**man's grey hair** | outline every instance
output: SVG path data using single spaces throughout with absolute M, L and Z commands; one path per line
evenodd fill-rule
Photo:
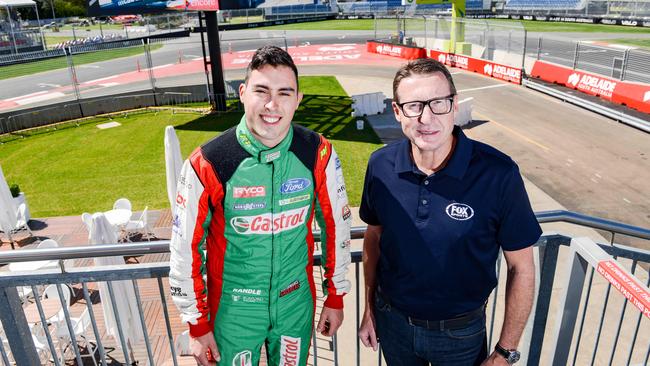
M 449 84 L 451 92 L 451 95 L 456 95 L 456 88 L 451 75 L 445 65 L 434 59 L 430 58 L 422 58 L 410 62 L 401 67 L 396 73 L 393 82 L 393 101 L 399 104 L 399 98 L 397 90 L 402 80 L 415 74 L 420 75 L 425 75 L 432 74 L 439 72 L 443 74 L 447 80 Z

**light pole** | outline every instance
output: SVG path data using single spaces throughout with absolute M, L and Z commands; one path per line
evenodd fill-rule
M 56 32 L 60 31 L 59 30 L 58 28 L 58 24 L 56 21 L 55 11 L 54 4 L 54 0 L 50 0 L 52 14 L 54 25 L 53 31 Z

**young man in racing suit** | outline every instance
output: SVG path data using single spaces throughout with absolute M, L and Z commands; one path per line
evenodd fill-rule
M 238 91 L 246 111 L 240 123 L 195 150 L 184 164 L 178 186 L 171 243 L 170 278 L 171 293 L 184 321 L 189 324 L 193 355 L 200 365 L 209 365 L 208 350 L 220 365 L 250 366 L 258 364 L 262 345 L 266 347 L 269 365 L 306 365 L 312 335 L 316 293 L 312 272 L 314 241 L 310 228 L 314 217 L 318 220 L 322 235 L 323 283 L 326 297 L 316 331 L 328 336 L 334 335 L 343 320 L 343 296 L 351 286 L 345 277 L 350 260 L 350 212 L 339 158 L 330 143 L 317 133 L 290 123 L 303 95 L 298 90 L 297 69 L 288 53 L 277 47 L 266 46 L 257 50 L 247 70 L 246 79 Z

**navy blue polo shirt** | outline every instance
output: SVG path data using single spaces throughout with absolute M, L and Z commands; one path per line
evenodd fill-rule
M 497 282 L 495 266 L 499 250 L 514 251 L 530 246 L 538 240 L 542 232 L 532 210 L 518 167 L 511 158 L 492 147 L 467 138 L 457 126 L 453 132 L 457 139 L 456 146 L 447 164 L 443 169 L 428 176 L 419 170 L 412 159 L 410 141 L 405 139 L 386 146 L 373 153 L 368 164 L 359 216 L 368 224 L 382 226 L 377 282 L 382 291 L 394 307 L 406 314 L 419 319 L 437 320 L 448 319 L 477 308 L 484 304 Z

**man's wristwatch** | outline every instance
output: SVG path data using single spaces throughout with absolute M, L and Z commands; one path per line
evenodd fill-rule
M 514 364 L 520 360 L 520 352 L 515 349 L 511 349 L 511 350 L 503 348 L 497 343 L 495 346 L 495 352 L 505 358 L 507 362 L 510 366 Z

